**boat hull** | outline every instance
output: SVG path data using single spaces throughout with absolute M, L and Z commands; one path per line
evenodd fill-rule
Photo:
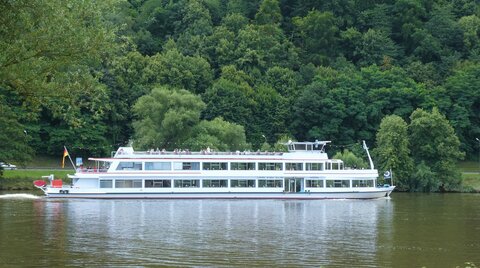
M 389 187 L 375 188 L 363 191 L 352 191 L 324 192 L 303 192 L 289 193 L 279 192 L 271 193 L 267 192 L 251 193 L 220 192 L 218 193 L 160 193 L 138 192 L 134 193 L 130 192 L 79 192 L 62 190 L 62 193 L 56 192 L 46 192 L 47 197 L 54 198 L 77 198 L 100 199 L 297 199 L 301 200 L 318 199 L 372 199 L 388 197 L 394 188 L 393 186 Z

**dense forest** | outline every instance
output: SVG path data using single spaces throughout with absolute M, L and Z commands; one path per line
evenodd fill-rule
M 365 140 L 372 147 L 381 171 L 392 168 L 400 175 L 400 186 L 407 190 L 433 190 L 440 184 L 453 189 L 459 185 L 459 174 L 454 167 L 459 158 L 475 159 L 480 145 L 475 139 L 480 136 L 480 8 L 476 0 L 399 0 L 395 1 L 325 0 L 249 0 L 108 0 L 104 1 L 60 0 L 0 0 L 0 160 L 19 163 L 26 161 L 35 154 L 60 155 L 65 144 L 72 154 L 85 156 L 105 155 L 115 148 L 132 142 L 135 148 L 188 148 L 196 150 L 208 147 L 218 150 L 279 150 L 278 140 L 332 140 L 332 150 L 341 154 L 344 148 L 356 154 L 361 150 L 360 141 Z

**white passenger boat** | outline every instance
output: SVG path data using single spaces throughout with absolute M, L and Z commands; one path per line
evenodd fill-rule
M 374 167 L 367 148 L 364 144 L 370 163 L 370 169 L 357 169 L 345 168 L 343 161 L 336 159 L 329 159 L 324 147 L 330 141 L 318 141 L 314 142 L 288 142 L 288 152 L 283 153 L 265 152 L 215 152 L 209 149 L 200 152 L 152 150 L 144 152 L 137 152 L 131 147 L 121 147 L 109 158 L 89 158 L 97 163 L 95 168 L 77 169 L 75 174 L 68 176 L 73 180 L 71 185 L 63 185 L 62 181 L 49 176 L 49 182 L 36 181 L 35 185 L 49 197 L 62 198 L 145 198 L 184 199 L 216 198 L 227 199 L 341 199 L 345 198 L 366 199 L 388 197 L 393 190 L 394 186 L 377 187 L 378 172 Z

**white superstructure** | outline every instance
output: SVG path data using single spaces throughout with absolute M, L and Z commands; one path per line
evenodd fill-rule
M 261 152 L 214 152 L 208 148 L 200 152 L 194 152 L 179 150 L 172 152 L 157 149 L 144 152 L 135 152 L 132 147 L 121 147 L 109 158 L 89 158 L 99 163 L 95 168 L 78 169 L 74 175 L 69 175 L 73 185 L 65 186 L 58 180 L 50 179 L 50 184 L 35 183 L 48 197 L 81 198 L 244 198 L 313 199 L 336 198 L 377 198 L 389 196 L 394 186 L 376 188 L 378 173 L 377 169 L 346 169 L 341 160 L 329 159 L 324 149 L 328 141 L 317 141 L 315 142 L 288 142 L 288 153 Z

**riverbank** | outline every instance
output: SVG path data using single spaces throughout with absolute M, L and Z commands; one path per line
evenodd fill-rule
M 42 176 L 47 176 L 53 174 L 55 178 L 62 179 L 65 183 L 69 183 L 72 181 L 68 178 L 67 174 L 72 174 L 75 172 L 72 170 L 53 170 L 49 169 L 39 170 L 33 170 L 21 169 L 19 170 L 7 170 L 3 171 L 3 175 L 0 179 L 0 190 L 5 190 L 9 191 L 14 190 L 33 190 L 37 189 L 33 185 L 33 181 L 42 179 Z

